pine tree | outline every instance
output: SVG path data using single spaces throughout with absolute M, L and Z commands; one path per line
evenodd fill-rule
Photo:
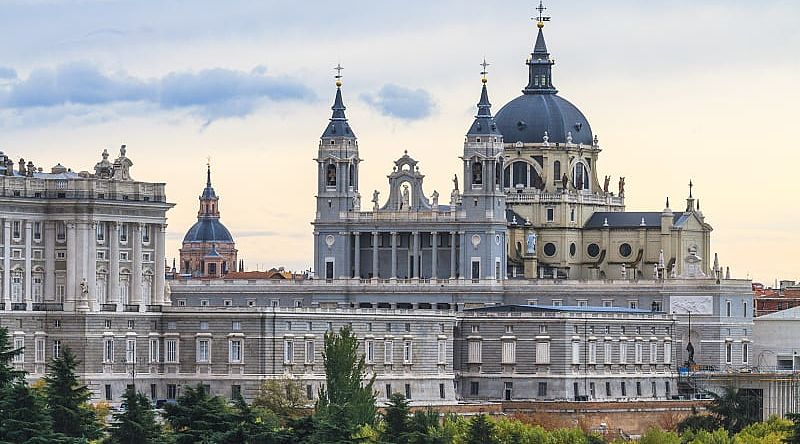
M 472 419 L 469 432 L 466 438 L 465 444 L 493 444 L 497 442 L 493 435 L 494 425 L 490 422 L 485 414 L 479 414 Z
M 58 358 L 54 358 L 48 366 L 48 372 L 43 379 L 45 383 L 44 389 L 53 424 L 53 430 L 57 433 L 61 433 L 69 437 L 91 439 L 98 439 L 101 434 L 100 426 L 95 414 L 87 405 L 91 397 L 91 393 L 87 386 L 80 383 L 76 374 L 76 369 L 79 364 L 73 352 L 67 346 Z
M 163 442 L 163 432 L 161 427 L 157 422 L 150 401 L 143 395 L 130 386 L 123 395 L 122 412 L 114 414 L 115 423 L 111 426 L 109 436 L 105 439 L 105 444 L 154 444 Z
M 202 384 L 195 387 L 187 386 L 175 404 L 166 404 L 165 409 L 165 418 L 174 431 L 175 443 L 180 444 L 188 444 L 212 442 L 220 442 L 226 433 L 236 427 L 236 421 L 231 408 L 226 403 L 223 399 L 217 396 L 209 396 Z
M 373 391 L 374 377 L 365 383 L 365 365 L 364 356 L 360 353 L 358 340 L 348 325 L 341 329 L 339 334 L 331 332 L 325 334 L 323 358 L 326 374 L 326 388 L 320 390 L 314 417 L 315 431 L 314 440 L 325 444 L 354 442 L 351 437 L 361 425 L 373 425 L 376 417 L 375 396 Z
M 0 389 L 4 388 L 13 383 L 23 378 L 25 374 L 25 372 L 14 369 L 12 362 L 14 357 L 23 352 L 23 349 L 14 349 L 9 337 L 7 328 L 3 327 L 0 327 Z
M 385 428 L 381 436 L 382 442 L 389 443 L 399 443 L 408 441 L 406 436 L 409 431 L 410 422 L 409 420 L 410 410 L 408 400 L 401 394 L 395 393 L 390 396 L 389 401 L 385 409 L 383 416 Z
M 789 432 L 789 436 L 785 440 L 786 443 L 793 444 L 800 444 L 800 413 L 790 413 L 786 415 L 787 419 L 791 420 L 793 424 L 791 426 Z
M 17 382 L 2 389 L 2 395 L 0 395 L 0 416 L 2 420 L 0 424 L 0 442 L 7 443 L 33 444 L 38 443 L 54 443 L 62 441 L 53 432 L 50 418 L 45 408 L 44 402 L 23 382 Z

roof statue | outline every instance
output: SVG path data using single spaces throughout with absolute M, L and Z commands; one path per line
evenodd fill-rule
M 113 178 L 116 180 L 127 181 L 132 180 L 130 173 L 130 167 L 134 164 L 130 159 L 126 157 L 126 145 L 121 145 L 119 157 L 114 161 L 113 166 Z

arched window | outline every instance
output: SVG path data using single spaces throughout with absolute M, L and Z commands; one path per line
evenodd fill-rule
M 526 162 L 518 161 L 513 163 L 512 164 L 512 187 L 516 188 L 519 187 L 529 187 L 528 178 L 528 165 Z
M 351 164 L 350 166 L 349 164 L 349 185 L 350 187 L 354 187 L 355 179 L 355 165 Z
M 497 186 L 501 186 L 501 182 L 503 175 L 502 165 L 501 161 L 496 163 L 495 174 L 495 183 Z
M 472 165 L 472 185 L 479 185 L 483 184 L 482 169 L 482 164 L 479 162 L 474 162 Z
M 583 190 L 590 190 L 590 180 L 587 168 L 585 164 L 581 162 L 577 162 L 573 168 L 573 185 L 576 189 Z
M 561 180 L 562 174 L 561 169 L 561 165 L 560 161 L 554 161 L 553 166 L 554 173 L 553 178 L 555 181 Z
M 96 299 L 97 303 L 101 304 L 105 304 L 107 301 L 107 287 L 106 276 L 105 272 L 98 272 L 96 276 Z
M 326 186 L 331 187 L 336 187 L 336 179 L 337 173 L 335 164 L 329 164 L 326 168 Z
M 503 175 L 503 184 L 504 188 L 510 188 L 511 184 L 511 166 L 509 165 L 504 168 Z

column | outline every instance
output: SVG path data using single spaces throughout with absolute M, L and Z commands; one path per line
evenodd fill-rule
M 397 279 L 397 232 L 392 231 L 391 234 L 391 279 Z
M 379 243 L 379 232 L 372 232 L 372 271 L 374 279 L 379 279 L 379 251 L 378 247 Z
M 450 279 L 455 279 L 456 277 L 456 231 L 449 231 L 451 247 L 450 248 Z
M 78 284 L 77 273 L 76 225 L 74 221 L 66 221 L 67 254 L 66 261 L 67 265 L 66 288 L 65 302 L 74 304 L 76 292 L 76 288 Z
M 3 226 L 3 299 L 5 306 L 5 310 L 11 310 L 10 287 L 10 271 L 11 265 L 10 261 L 11 253 L 11 221 L 5 218 Z
M 23 302 L 27 303 L 27 309 L 31 309 L 32 295 L 32 244 L 31 246 L 32 238 L 32 221 L 25 221 L 24 232 L 25 257 L 24 286 Z
M 88 300 L 92 290 L 89 286 L 89 272 L 88 268 L 89 262 L 88 255 L 90 252 L 90 247 L 91 241 L 96 241 L 93 233 L 89 232 L 92 228 L 92 222 L 81 221 L 76 224 L 76 238 L 74 259 L 76 272 L 75 302 L 76 302 L 75 308 L 81 310 L 88 310 Z M 85 281 L 88 292 L 84 297 L 81 285 Z
M 360 267 L 360 232 L 354 232 L 354 278 L 361 278 Z
M 166 225 L 160 223 L 153 226 L 154 231 L 155 249 L 154 272 L 154 293 L 153 304 L 160 305 L 164 303 L 165 279 L 165 237 Z M 238 264 L 233 264 L 235 270 Z
M 43 222 L 44 238 L 45 272 L 44 291 L 45 301 L 55 301 L 55 283 L 56 279 L 55 266 L 55 249 L 56 245 L 55 234 L 55 222 L 49 221 Z
M 99 310 L 99 307 L 97 303 L 97 245 L 97 229 L 98 223 L 95 221 L 88 223 L 87 234 L 87 247 L 86 268 L 85 277 L 87 281 L 88 292 L 87 296 L 89 306 L 94 310 Z
M 109 260 L 107 304 L 117 304 L 119 301 L 119 289 L 120 267 L 119 259 L 120 254 L 119 249 L 119 234 L 120 224 L 116 222 L 111 222 L 108 228 Z
M 129 240 L 133 246 L 133 264 L 131 273 L 130 303 L 133 305 L 141 304 L 142 298 L 142 223 L 132 223 L 133 232 Z
M 437 268 L 438 262 L 438 254 L 437 250 L 438 234 L 437 232 L 431 232 L 431 273 L 430 278 L 434 280 L 438 278 Z
M 470 274 L 470 270 L 471 264 L 467 256 L 468 250 L 466 239 L 466 233 L 463 231 L 459 231 L 459 243 L 461 247 L 460 255 L 462 259 L 460 263 L 460 275 L 462 279 L 466 279 L 471 278 Z
M 419 273 L 420 269 L 419 264 L 419 244 L 420 236 L 418 231 L 414 231 L 412 234 L 412 238 L 413 248 L 411 249 L 413 257 L 413 261 L 412 262 L 413 266 L 410 272 L 410 276 L 412 279 L 421 277 Z

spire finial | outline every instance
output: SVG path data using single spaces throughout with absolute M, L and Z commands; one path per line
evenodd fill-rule
M 543 13 L 547 8 L 543 6 L 542 0 L 540 0 L 538 7 L 534 8 L 538 11 L 538 16 L 531 19 L 537 21 L 537 26 L 540 30 L 544 27 L 545 22 L 550 20 L 550 16 L 544 16 Z
M 480 74 L 481 74 L 482 78 L 481 80 L 484 85 L 488 82 L 487 75 L 488 74 L 487 67 L 491 65 L 486 61 L 485 56 L 483 60 L 483 61 L 480 65 L 483 69 Z
M 339 62 L 337 65 L 334 69 L 337 73 L 334 77 L 336 80 L 336 85 L 337 87 L 341 87 L 342 83 L 341 78 L 343 77 L 340 72 L 344 69 Z
M 693 198 L 692 192 L 693 184 L 692 180 L 690 178 L 689 187 L 689 198 Z
M 209 156 L 207 156 L 207 187 L 211 187 L 211 171 L 210 173 L 211 157 Z

